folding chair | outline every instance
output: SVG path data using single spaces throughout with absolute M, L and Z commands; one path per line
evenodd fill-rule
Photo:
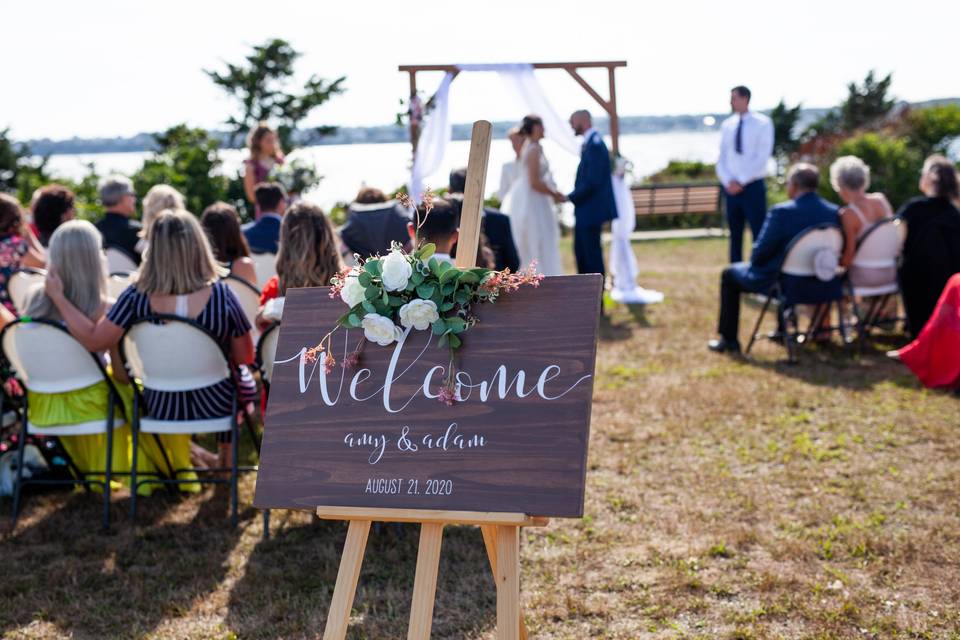
M 135 272 L 124 272 L 113 272 L 109 274 L 107 281 L 107 295 L 111 298 L 117 299 L 134 281 Z
M 210 386 L 233 376 L 229 358 L 211 333 L 193 320 L 166 314 L 156 314 L 139 319 L 127 329 L 121 342 L 121 356 L 132 375 L 141 380 L 145 388 L 161 391 L 189 391 Z M 241 467 L 238 462 L 239 429 L 237 420 L 238 406 L 237 397 L 234 393 L 229 414 L 201 420 L 162 420 L 144 415 L 145 407 L 139 394 L 135 395 L 133 418 L 133 446 L 136 451 L 140 434 L 195 434 L 231 432 L 232 460 L 229 479 L 202 476 L 196 479 L 178 479 L 178 474 L 185 472 L 204 474 L 225 469 L 172 468 L 168 460 L 170 478 L 154 477 L 141 479 L 135 457 L 131 472 L 131 518 L 136 519 L 138 487 L 145 484 L 179 485 L 198 482 L 204 484 L 230 484 L 231 522 L 234 527 L 238 521 L 238 475 L 240 471 L 255 471 L 258 467 Z
M 107 246 L 105 251 L 107 262 L 107 269 L 109 273 L 125 272 L 128 273 L 136 271 L 138 268 L 136 261 L 126 250 L 116 246 Z
M 842 281 L 837 269 L 844 241 L 841 229 L 838 225 L 826 223 L 809 228 L 798 235 L 788 245 L 777 281 L 771 289 L 759 315 L 746 350 L 749 353 L 757 337 L 762 322 L 773 301 L 778 304 L 778 330 L 770 337 L 782 339 L 788 351 L 788 361 L 794 365 L 797 361 L 797 345 L 809 341 L 815 333 L 826 330 L 831 332 L 838 329 L 846 342 L 846 327 L 841 305 L 843 294 Z M 797 305 L 812 305 L 813 309 L 807 330 L 801 333 Z M 839 326 L 821 326 L 835 304 L 838 312 Z
M 269 279 L 276 275 L 276 254 L 270 253 L 254 253 L 250 255 L 253 262 L 257 280 L 256 286 L 262 289 L 266 284 Z
M 252 336 L 255 343 L 259 337 L 259 331 L 256 326 L 256 317 L 259 312 L 260 302 L 260 292 L 254 285 L 243 279 L 232 274 L 228 274 L 222 280 L 233 293 L 238 300 L 245 315 L 252 328 Z
M 896 218 L 881 220 L 868 228 L 857 244 L 857 248 L 850 269 L 857 267 L 865 269 L 888 269 L 891 275 L 889 281 L 869 286 L 861 285 L 855 282 L 849 271 L 845 280 L 845 285 L 852 302 L 857 324 L 857 352 L 861 351 L 872 329 L 879 326 L 882 313 L 887 307 L 890 300 L 896 299 L 900 291 L 896 273 L 896 269 L 905 238 L 905 223 Z M 862 310 L 859 305 L 861 300 L 866 302 L 866 309 Z
M 257 367 L 260 372 L 265 394 L 268 399 L 279 334 L 280 322 L 274 322 L 261 333 L 256 346 L 256 361 Z M 269 539 L 269 530 L 270 510 L 265 508 L 263 518 L 264 532 L 263 536 L 264 540 Z
M 124 414 L 122 400 L 98 356 L 89 352 L 59 324 L 44 320 L 21 319 L 5 327 L 0 335 L 3 353 L 13 367 L 24 386 L 20 435 L 18 439 L 17 467 L 13 501 L 13 524 L 15 528 L 19 512 L 22 488 L 27 484 L 66 485 L 80 483 L 87 489 L 92 485 L 103 486 L 103 503 L 102 526 L 107 529 L 110 523 L 111 478 L 115 475 L 128 475 L 112 470 L 113 440 L 114 429 L 126 424 L 125 415 L 116 423 L 115 412 L 117 408 Z M 107 434 L 104 470 L 84 470 L 78 468 L 72 459 L 67 461 L 77 480 L 23 478 L 24 449 L 28 435 L 60 437 L 96 434 Z M 29 396 L 31 392 L 46 393 L 63 393 L 82 389 L 102 381 L 107 381 L 107 414 L 96 420 L 75 424 L 37 426 L 29 421 Z M 92 475 L 103 475 L 103 480 L 93 479 Z
M 27 299 L 31 291 L 37 286 L 43 286 L 46 276 L 46 270 L 24 267 L 14 272 L 9 279 L 7 286 L 9 296 L 14 307 L 19 315 L 24 315 Z

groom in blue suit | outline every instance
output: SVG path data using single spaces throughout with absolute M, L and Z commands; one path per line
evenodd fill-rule
M 616 205 L 611 180 L 611 160 L 609 152 L 599 132 L 593 128 L 591 116 L 585 109 L 572 113 L 570 124 L 576 134 L 583 137 L 581 160 L 577 171 L 574 189 L 567 197 L 575 206 L 574 248 L 578 274 L 593 273 L 605 274 L 601 241 L 601 232 L 603 224 L 617 217 Z

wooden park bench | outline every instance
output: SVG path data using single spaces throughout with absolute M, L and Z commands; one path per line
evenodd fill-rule
M 633 186 L 631 192 L 638 219 L 649 216 L 676 215 L 692 214 L 697 215 L 719 215 L 723 211 L 721 202 L 722 190 L 719 183 L 655 183 L 647 185 Z

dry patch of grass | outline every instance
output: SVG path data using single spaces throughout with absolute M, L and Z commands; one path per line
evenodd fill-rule
M 800 366 L 782 365 L 783 351 L 763 343 L 749 362 L 706 353 L 705 342 L 715 330 L 718 272 L 726 250 L 721 240 L 637 244 L 644 285 L 665 290 L 667 303 L 646 310 L 614 308 L 602 323 L 585 517 L 523 532 L 523 598 L 532 638 L 586 638 L 960 638 L 960 475 L 960 403 L 955 396 L 922 390 L 902 367 L 881 357 L 885 342 L 855 361 L 838 348 L 804 352 Z M 242 495 L 247 506 L 236 532 L 226 525 L 226 495 L 210 492 L 182 500 L 158 497 L 147 500 L 139 527 L 119 521 L 111 535 L 97 535 L 98 501 L 78 493 L 29 497 L 18 531 L 0 538 L 0 633 L 6 638 L 309 638 L 321 635 L 345 531 L 344 524 L 321 522 L 304 513 L 274 513 L 274 539 L 262 543 L 260 515 L 249 507 L 253 481 L 247 478 Z M 349 637 L 378 639 L 404 636 L 417 546 L 416 527 L 395 527 L 372 534 Z M 452 527 L 445 533 L 433 637 L 492 638 L 496 603 L 478 531 Z M 743 334 L 757 312 L 747 304 Z M 10 527 L 4 500 L 0 528 Z

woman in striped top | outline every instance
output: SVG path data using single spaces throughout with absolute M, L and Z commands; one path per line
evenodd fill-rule
M 235 373 L 234 377 L 204 388 L 183 392 L 175 392 L 144 389 L 147 414 L 161 420 L 195 420 L 220 417 L 231 414 L 233 396 L 239 389 L 243 405 L 250 405 L 256 397 L 256 387 L 247 365 L 254 360 L 254 352 L 249 323 L 233 293 L 218 281 L 225 270 L 216 262 L 205 234 L 194 216 L 185 210 L 167 210 L 158 215 L 151 226 L 148 239 L 148 248 L 136 283 L 123 292 L 106 316 L 95 323 L 64 298 L 61 279 L 55 274 L 47 277 L 46 291 L 60 312 L 72 334 L 89 350 L 97 351 L 117 345 L 126 329 L 139 319 L 154 314 L 175 314 L 193 320 L 210 332 L 230 357 Z M 189 467 L 190 436 L 165 436 L 178 442 L 169 445 L 175 452 L 176 460 L 170 460 L 176 468 Z M 230 448 L 226 442 L 220 441 L 220 465 L 229 465 Z

